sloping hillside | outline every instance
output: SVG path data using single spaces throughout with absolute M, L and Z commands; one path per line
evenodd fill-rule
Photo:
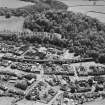
M 54 44 L 57 46 L 69 48 L 70 52 L 74 52 L 78 55 L 84 56 L 87 57 L 93 57 L 96 61 L 105 62 L 105 25 L 96 19 L 90 17 L 79 13 L 74 13 L 69 11 L 56 9 L 57 10 L 51 10 L 52 8 L 51 6 L 52 5 L 55 0 L 50 1 L 48 0 L 39 0 L 41 1 L 37 1 L 35 5 L 23 7 L 23 8 L 14 9 L 2 8 L 0 10 L 0 15 L 7 15 L 22 16 L 27 17 L 24 22 L 24 28 L 30 29 L 32 31 L 45 32 L 56 33 L 61 34 L 63 40 L 59 39 L 60 40 L 54 40 L 54 42 L 52 42 L 49 38 L 49 43 Z M 39 38 L 42 43 L 43 41 L 44 40 Z M 5 24 L 4 27 L 6 27 Z M 56 7 L 52 7 L 54 8 Z M 34 40 L 33 38 L 32 40 Z
M 65 10 L 69 7 L 67 5 L 60 1 L 56 0 L 20 0 L 22 1 L 29 2 L 29 1 L 33 3 L 40 3 L 49 5 L 51 8 L 56 9 L 64 9 Z
M 62 38 L 66 39 L 68 41 L 65 41 L 66 45 L 65 47 L 69 48 L 71 52 L 75 52 L 80 55 L 85 56 L 94 57 L 92 58 L 96 59 L 102 55 L 103 56 L 104 56 L 105 48 L 105 25 L 97 20 L 97 19 L 92 18 L 79 13 L 76 14 L 72 12 L 62 11 L 55 11 L 49 10 L 51 11 L 47 11 L 39 15 L 40 14 L 33 14 L 33 16 L 29 16 L 25 21 L 24 23 L 24 27 L 29 29 L 33 31 L 42 31 L 54 33 L 58 33 L 62 35 Z M 58 44 L 59 46 L 63 44 Z
M 61 2 L 54 0 L 28 0 L 28 1 L 29 3 L 29 1 L 32 2 L 33 5 L 30 5 L 16 8 L 12 9 L 14 8 L 1 7 L 0 10 L 0 16 L 6 16 L 8 14 L 12 16 L 24 16 L 25 17 L 31 14 L 33 14 L 37 12 L 40 12 L 51 9 L 58 9 L 56 10 L 60 9 L 63 10 L 67 10 L 68 6 Z M 27 0 L 21 0 L 26 2 Z

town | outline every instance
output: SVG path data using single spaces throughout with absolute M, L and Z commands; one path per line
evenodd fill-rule
M 0 0 L 0 105 L 105 105 L 105 12 L 104 14 L 105 6 L 105 0 Z
M 3 34 L 1 31 L 0 44 L 0 97 L 14 97 L 14 101 L 13 99 L 12 105 L 18 105 L 18 102 L 24 99 L 31 101 L 33 101 L 42 105 L 77 105 L 97 100 L 98 99 L 105 99 L 105 65 L 96 62 L 91 58 L 84 58 L 79 55 L 75 55 L 75 53 L 70 53 L 68 49 L 64 48 L 62 49 L 56 46 L 50 45 L 52 44 L 27 43 L 24 42 L 19 40 L 22 35 L 21 32 L 17 41 L 10 40 L 9 38 L 5 40 L 6 32 Z

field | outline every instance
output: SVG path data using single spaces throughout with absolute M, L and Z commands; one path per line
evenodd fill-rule
M 105 100 L 101 100 L 99 101 L 93 102 L 82 104 L 85 105 L 105 105 Z
M 0 0 L 0 7 L 4 7 L 13 8 L 17 8 L 29 5 L 32 5 L 33 3 L 21 1 L 19 0 Z
M 1 97 L 0 100 L 0 105 L 11 105 L 11 103 L 13 100 L 13 98 L 7 97 Z
M 12 17 L 7 19 L 3 16 L 0 16 L 0 31 L 6 30 L 15 31 L 20 31 L 20 33 L 23 29 L 23 26 L 24 18 L 20 17 Z
M 61 1 L 69 6 L 68 11 L 79 12 L 80 12 L 87 15 L 92 17 L 95 18 L 99 19 L 101 22 L 105 22 L 104 17 L 105 19 L 105 12 L 104 14 L 105 8 L 105 2 L 104 1 L 100 1 L 96 2 L 96 6 L 93 6 L 93 2 L 92 1 L 90 2 L 87 0 L 88 1 L 82 0 L 58 0 Z M 91 11 L 95 11 L 96 12 L 91 12 Z

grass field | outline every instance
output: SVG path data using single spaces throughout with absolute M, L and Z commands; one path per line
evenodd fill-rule
M 5 7 L 12 8 L 16 8 L 25 6 L 29 5 L 33 5 L 34 4 L 30 2 L 26 2 L 18 0 L 0 0 L 0 7 Z
M 0 97 L 0 105 L 11 105 L 11 101 L 12 102 L 14 98 L 8 97 Z
M 80 12 L 84 14 L 92 17 L 95 18 L 99 19 L 100 21 L 105 23 L 105 11 L 104 13 L 105 9 L 105 2 L 100 0 L 96 2 L 96 6 L 93 6 L 93 2 L 92 1 L 84 0 L 58 0 L 61 1 L 69 6 L 68 11 Z M 97 11 L 95 12 L 88 12 L 90 11 Z
M 7 19 L 3 16 L 0 16 L 0 31 L 6 30 L 13 31 L 20 31 L 20 33 L 23 29 L 24 18 L 22 17 L 12 17 Z
M 82 104 L 84 105 L 105 105 L 105 99 L 103 100 L 99 100 L 92 102 Z

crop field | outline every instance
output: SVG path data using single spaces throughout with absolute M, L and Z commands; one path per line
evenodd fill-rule
M 20 33 L 23 29 L 24 18 L 20 17 L 12 17 L 7 19 L 3 16 L 0 16 L 0 31 L 8 30 L 11 31 L 20 31 Z

